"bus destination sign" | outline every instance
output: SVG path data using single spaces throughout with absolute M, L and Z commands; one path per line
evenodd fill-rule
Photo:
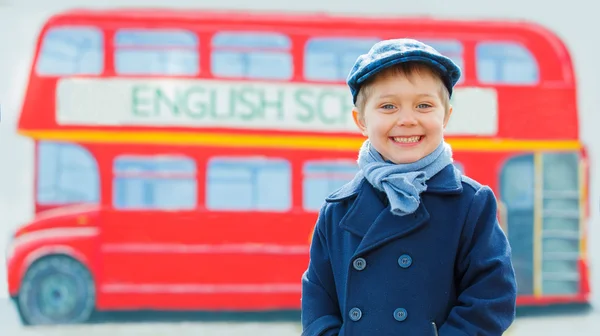
M 171 79 L 111 79 L 68 78 L 60 80 L 57 92 L 56 120 L 59 125 L 129 126 L 152 127 L 171 126 L 197 128 L 268 129 L 321 132 L 358 132 L 350 113 L 353 107 L 349 89 L 343 85 L 325 85 L 294 83 L 281 83 L 246 81 L 189 80 Z M 446 132 L 465 134 L 495 134 L 497 125 L 495 91 L 472 88 L 458 88 L 453 96 L 454 113 Z M 478 111 L 468 111 L 468 106 L 476 106 Z

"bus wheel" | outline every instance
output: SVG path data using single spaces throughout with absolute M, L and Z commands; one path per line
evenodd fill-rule
M 60 324 L 70 324 L 86 322 L 90 317 L 95 308 L 95 288 L 93 279 L 87 268 L 77 261 L 67 256 L 49 256 L 36 261 L 25 274 L 17 300 L 19 313 L 24 324 L 29 325 Z

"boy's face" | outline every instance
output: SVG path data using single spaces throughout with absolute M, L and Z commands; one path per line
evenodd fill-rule
M 397 164 L 415 162 L 433 152 L 442 140 L 444 130 L 452 111 L 451 106 L 447 112 L 442 97 L 442 81 L 426 68 L 416 72 L 406 74 L 390 72 L 381 74 L 369 87 L 369 92 L 364 103 L 364 111 L 353 110 L 353 116 L 357 125 L 375 148 L 385 159 Z

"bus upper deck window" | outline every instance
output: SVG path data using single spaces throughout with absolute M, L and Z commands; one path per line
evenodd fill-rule
M 281 80 L 290 79 L 293 73 L 293 61 L 290 53 L 291 41 L 287 36 L 278 33 L 240 32 L 219 32 L 212 38 L 211 68 L 212 74 L 219 77 L 232 78 L 277 79 Z
M 306 45 L 305 50 L 305 60 L 304 75 L 307 80 L 324 81 L 345 81 L 350 70 L 358 57 L 359 56 L 369 51 L 373 44 L 380 40 L 377 38 L 342 38 L 330 37 L 328 38 L 311 38 Z
M 117 74 L 134 75 L 196 75 L 199 71 L 198 37 L 192 32 L 181 30 L 134 29 L 133 29 L 122 29 L 115 34 L 115 66 Z
M 464 79 L 464 69 L 463 46 L 460 41 L 452 40 L 444 40 L 438 39 L 436 40 L 423 40 L 423 42 L 431 46 L 435 49 L 440 53 L 448 57 L 454 61 L 461 69 L 463 73 L 458 83 L 461 83 Z
M 480 82 L 492 84 L 506 84 L 529 85 L 536 84 L 539 80 L 539 71 L 537 63 L 531 52 L 524 47 L 514 42 L 483 42 L 478 44 L 476 48 L 477 66 L 477 74 Z
M 45 35 L 42 42 L 38 59 L 36 66 L 36 72 L 40 75 L 54 76 L 69 75 L 97 75 L 102 72 L 104 63 L 103 60 L 103 35 L 101 31 L 93 27 L 73 26 L 64 26 L 49 29 Z

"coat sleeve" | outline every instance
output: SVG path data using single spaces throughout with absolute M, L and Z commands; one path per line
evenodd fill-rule
M 497 203 L 492 191 L 488 186 L 483 186 L 476 192 L 467 215 L 467 219 L 461 237 L 461 243 L 456 264 L 457 274 L 458 305 L 453 307 L 446 322 L 440 327 L 439 336 L 466 336 L 470 335 L 493 336 L 501 336 L 514 321 L 516 309 L 516 281 L 511 259 L 511 250 L 508 241 L 497 220 Z
M 302 294 L 301 317 L 303 331 L 302 336 L 334 336 L 339 334 L 342 323 L 336 292 L 334 278 L 326 242 L 326 237 L 323 233 L 323 227 L 327 226 L 328 218 L 327 211 L 328 203 L 321 210 L 314 231 L 310 249 L 310 258 L 308 267 L 302 278 Z

